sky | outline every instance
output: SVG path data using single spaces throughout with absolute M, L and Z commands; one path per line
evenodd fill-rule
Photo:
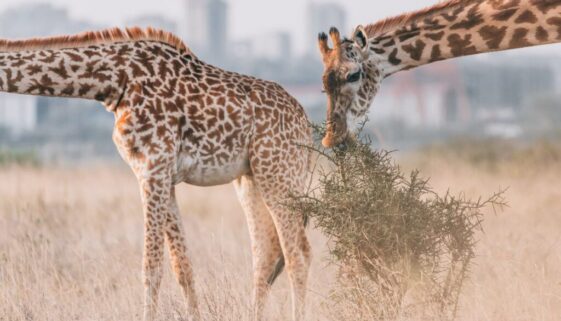
M 289 31 L 294 38 L 294 46 L 297 52 L 303 52 L 306 45 L 306 9 L 311 0 L 225 0 L 229 3 L 230 35 L 233 41 L 276 31 Z M 38 0 L 0 0 L 0 11 L 26 3 L 48 3 L 61 7 L 67 8 L 72 18 L 91 21 L 107 26 L 124 26 L 125 21 L 140 15 L 151 14 L 157 14 L 172 19 L 180 25 L 186 14 L 185 0 Z M 353 27 L 360 24 L 367 24 L 389 16 L 397 15 L 403 12 L 419 9 L 434 4 L 440 0 L 312 0 L 317 3 L 328 2 L 341 3 L 347 10 L 348 30 L 343 32 L 348 35 Z M 561 54 L 561 45 L 554 45 L 547 48 L 517 50 L 514 54 L 537 53 L 545 51 L 548 53 Z
M 230 35 L 235 40 L 258 35 L 273 31 L 286 30 L 294 36 L 296 48 L 299 52 L 303 49 L 306 29 L 306 8 L 309 0 L 227 0 L 230 11 Z M 47 3 L 68 8 L 70 15 L 74 18 L 96 22 L 108 26 L 118 25 L 122 26 L 125 21 L 138 15 L 151 14 L 159 14 L 172 19 L 179 23 L 184 17 L 186 10 L 183 0 L 41 0 L 0 0 L 0 10 L 26 3 Z M 350 28 L 359 24 L 366 24 L 391 15 L 395 15 L 406 10 L 412 10 L 426 6 L 439 0 L 403 0 L 381 1 L 349 0 L 314 0 L 314 2 L 334 2 L 339 3 L 346 7 L 348 15 L 347 20 Z M 346 29 L 346 33 L 351 31 Z

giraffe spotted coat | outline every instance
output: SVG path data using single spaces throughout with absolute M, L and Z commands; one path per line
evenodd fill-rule
M 113 139 L 122 157 L 131 167 L 139 182 L 145 219 L 145 239 L 143 271 L 145 288 L 144 320 L 154 320 L 161 277 L 164 244 L 167 240 L 173 269 L 185 295 L 193 319 L 200 318 L 189 256 L 173 187 L 180 182 L 203 186 L 234 182 L 247 216 L 254 260 L 254 287 L 253 302 L 255 319 L 261 319 L 268 289 L 285 263 L 292 286 L 294 319 L 302 318 L 306 283 L 310 258 L 310 251 L 304 228 L 302 213 L 290 212 L 280 204 L 290 193 L 302 191 L 305 186 L 309 162 L 309 152 L 300 146 L 311 142 L 310 130 L 303 107 L 280 86 L 274 83 L 222 70 L 201 61 L 178 39 L 171 34 L 151 29 L 114 29 L 75 36 L 17 41 L 0 41 L 0 90 L 13 93 L 93 99 L 100 101 L 115 115 Z

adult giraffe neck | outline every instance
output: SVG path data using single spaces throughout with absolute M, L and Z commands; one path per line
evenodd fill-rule
M 387 76 L 397 72 L 437 61 L 470 55 L 561 42 L 561 0 L 512 0 L 508 1 L 488 0 L 451 0 L 426 9 L 383 20 L 365 27 L 372 54 L 383 62 L 383 72 Z

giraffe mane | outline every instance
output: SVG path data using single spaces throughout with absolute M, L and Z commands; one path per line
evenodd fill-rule
M 461 6 L 466 6 L 472 3 L 482 1 L 480 0 L 450 0 L 441 2 L 431 6 L 415 11 L 408 12 L 397 16 L 387 18 L 366 26 L 365 29 L 368 37 L 372 37 L 381 35 L 393 30 L 437 14 L 452 7 Z
M 53 50 L 69 48 L 84 47 L 95 45 L 116 43 L 123 42 L 148 41 L 154 41 L 164 43 L 174 48 L 183 54 L 193 54 L 190 50 L 178 36 L 166 31 L 149 27 L 145 29 L 137 27 L 132 27 L 123 29 L 117 28 L 106 29 L 98 31 L 90 31 L 72 35 L 59 36 L 27 39 L 23 40 L 10 40 L 0 39 L 0 52 L 5 51 L 16 52 L 30 50 Z

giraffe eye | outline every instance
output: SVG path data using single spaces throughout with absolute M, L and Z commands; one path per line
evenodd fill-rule
M 348 76 L 347 77 L 347 82 L 352 83 L 358 81 L 360 79 L 361 73 L 360 71 L 357 72 L 352 74 Z

